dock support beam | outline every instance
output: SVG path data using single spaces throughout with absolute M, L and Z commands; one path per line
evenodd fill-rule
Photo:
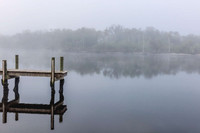
M 2 77 L 2 84 L 5 84 L 6 83 L 8 78 L 7 73 L 7 62 L 8 61 L 4 60 L 2 62 L 2 68 L 3 72 Z
M 3 111 L 2 116 L 2 122 L 5 123 L 7 122 L 7 109 L 8 95 L 8 85 L 7 78 L 8 80 L 7 69 L 7 64 L 6 60 L 3 60 L 2 63 L 2 72 L 3 70 L 2 77 L 2 81 L 4 96 L 3 94 L 2 105 L 2 111 L 3 109 L 2 113 Z
M 9 91 L 8 87 L 8 83 L 6 81 L 3 85 L 3 91 L 2 106 L 2 113 L 3 111 L 2 116 L 2 123 L 7 123 L 7 111 L 8 97 L 8 91 Z
M 64 101 L 63 91 L 64 79 L 61 79 L 60 82 L 60 91 L 59 89 L 60 97 L 60 101 L 63 100 Z M 60 71 L 63 71 L 64 69 L 64 57 L 60 57 Z M 59 115 L 59 122 L 61 123 L 63 120 L 63 115 Z
M 13 90 L 15 93 L 15 100 L 18 100 L 18 104 L 19 102 L 19 98 L 18 87 L 19 81 L 19 77 L 16 77 L 15 80 L 15 86 Z M 19 55 L 15 55 L 15 69 L 19 69 Z M 18 113 L 15 113 L 15 119 L 17 122 L 19 118 Z
M 51 87 L 53 85 L 54 87 L 55 77 L 55 57 L 52 57 L 51 64 Z
M 63 71 L 64 69 L 64 57 L 60 57 L 60 71 Z
M 54 102 L 55 98 L 55 89 L 53 84 L 51 87 L 51 99 L 50 103 L 51 109 L 51 130 L 54 130 L 54 108 L 55 110 L 54 104 L 55 100 Z
M 18 89 L 19 81 L 19 77 L 16 77 L 15 80 L 15 85 L 13 90 L 15 94 L 15 103 L 17 103 L 18 105 L 20 97 L 19 94 Z M 19 117 L 18 113 L 16 111 L 15 116 L 15 121 L 18 121 Z
M 59 94 L 59 100 L 63 102 L 62 103 L 63 105 L 64 98 L 63 91 L 64 79 L 61 79 L 60 82 L 60 87 L 59 92 L 60 96 Z M 59 122 L 62 123 L 63 121 L 63 114 L 60 114 L 59 117 Z
M 64 77 L 60 79 L 60 87 L 59 91 L 60 95 L 60 100 L 64 100 L 63 97 L 64 99 L 63 94 L 63 89 L 64 81 Z M 60 71 L 63 71 L 64 67 L 64 57 L 60 57 Z
M 15 80 L 15 85 L 13 90 L 15 94 L 15 98 L 17 105 L 19 103 L 19 99 L 20 99 L 18 86 L 19 84 L 19 77 L 16 77 Z M 15 121 L 18 121 L 19 117 L 19 115 L 16 111 L 15 116 Z
M 15 69 L 19 69 L 19 55 L 15 55 Z
M 50 103 L 51 107 L 51 130 L 55 129 L 54 128 L 54 102 L 55 88 L 54 89 L 55 85 L 54 82 L 55 84 L 55 57 L 52 57 L 51 64 L 51 82 L 50 80 L 51 84 L 50 82 L 51 88 L 51 99 Z

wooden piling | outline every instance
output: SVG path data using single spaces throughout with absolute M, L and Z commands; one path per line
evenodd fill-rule
M 8 76 L 7 75 L 7 62 L 8 61 L 4 60 L 2 62 L 2 68 L 3 72 L 2 77 L 2 83 L 4 84 L 7 80 Z
M 3 84 L 3 91 L 2 106 L 2 113 L 3 111 L 2 116 L 2 123 L 7 123 L 7 113 L 8 99 L 8 93 L 9 89 L 8 88 L 8 83 L 6 79 L 5 82 Z
M 62 123 L 63 121 L 63 115 L 61 115 L 63 114 L 59 115 L 59 122 Z
M 63 92 L 64 80 L 65 79 L 61 79 L 60 81 L 60 85 L 59 88 L 60 86 L 59 91 L 59 97 L 60 99 L 58 100 L 61 100 L 59 101 L 64 100 Z
M 52 104 L 51 109 L 51 130 L 55 129 L 54 128 L 54 106 Z
M 4 102 L 2 105 L 3 112 L 2 110 L 3 113 L 2 114 L 2 123 L 7 123 L 7 117 L 6 104 Z
M 51 64 L 51 85 L 54 85 L 55 79 L 55 57 L 52 57 Z
M 63 100 L 64 100 L 63 95 L 63 89 L 64 81 L 64 77 L 60 79 L 60 87 L 59 91 L 60 95 L 60 101 Z M 64 57 L 60 57 L 60 71 L 63 71 L 64 67 Z M 61 121 L 61 116 L 60 119 Z
M 15 69 L 19 69 L 19 55 L 15 55 Z
M 64 69 L 64 57 L 60 57 L 60 71 L 63 71 Z
M 15 69 L 19 69 L 19 55 L 15 55 Z M 14 89 L 17 89 L 13 91 L 17 91 L 18 92 L 18 83 L 17 82 L 19 81 L 19 77 L 17 77 L 15 78 L 15 84 L 16 86 L 15 87 Z M 19 117 L 18 113 L 15 113 L 15 120 L 18 121 Z M 17 98 L 17 95 L 15 95 L 15 100 Z M 19 96 L 18 96 L 18 100 L 19 100 Z M 18 102 L 20 102 L 18 101 Z M 17 85 L 16 85 L 17 84 Z
M 15 113 L 15 121 L 18 121 L 19 120 L 19 116 L 18 113 Z
M 55 100 L 54 102 L 55 98 L 55 93 L 54 82 L 53 85 L 51 87 L 51 99 L 50 103 L 51 109 L 51 130 L 55 129 L 54 128 L 54 113 L 55 109 L 54 104 Z

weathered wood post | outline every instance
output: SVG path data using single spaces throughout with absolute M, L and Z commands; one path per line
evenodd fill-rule
M 19 81 L 19 77 L 16 77 L 15 80 L 15 86 L 13 90 L 15 94 L 15 98 L 17 105 L 19 102 L 19 98 L 20 100 L 19 96 L 20 98 L 18 90 Z M 18 113 L 16 111 L 15 116 L 15 120 L 18 121 L 19 117 Z
M 2 123 L 7 123 L 7 109 L 8 95 L 8 90 L 9 92 L 8 88 L 8 84 L 6 83 L 5 82 L 3 86 L 3 90 L 4 94 L 3 92 L 2 106 Z
M 51 88 L 51 99 L 50 103 L 51 107 L 51 130 L 55 129 L 54 128 L 54 106 L 55 92 L 54 85 L 52 85 Z
M 60 97 L 60 101 L 63 100 L 64 100 L 63 93 L 63 91 L 64 79 L 61 79 L 60 82 L 60 91 L 59 89 Z M 60 57 L 60 71 L 64 71 L 64 57 Z M 63 120 L 63 115 L 61 115 L 63 114 L 59 115 L 59 122 L 61 123 Z
M 51 130 L 55 129 L 54 128 L 54 102 L 55 90 L 54 86 L 55 86 L 54 82 L 55 84 L 55 57 L 52 57 L 51 62 L 51 84 L 50 82 L 51 88 L 51 99 L 50 103 L 51 107 Z
M 55 57 L 52 57 L 51 64 L 51 87 L 53 85 L 54 87 L 55 77 Z
M 19 69 L 19 55 L 15 55 L 15 69 Z
M 2 79 L 2 84 L 5 84 L 6 83 L 8 78 L 7 71 L 7 62 L 8 61 L 4 60 L 2 62 L 2 72 L 3 70 Z
M 7 107 L 8 97 L 8 93 L 9 89 L 8 88 L 8 84 L 7 80 L 4 80 L 4 83 L 2 79 L 3 91 L 2 106 L 2 113 L 3 111 L 2 116 L 2 122 L 5 123 L 7 122 Z
M 18 98 L 18 102 L 19 104 L 19 98 L 18 87 L 19 81 L 19 77 L 16 77 L 15 80 L 15 86 L 13 90 L 15 93 L 15 100 L 17 100 Z M 19 69 L 19 55 L 15 55 L 15 69 Z M 15 113 L 15 120 L 18 121 L 18 117 L 19 119 L 18 113 Z
M 62 123 L 63 121 L 63 114 L 59 115 L 59 122 Z
M 2 83 L 4 91 L 4 95 L 2 101 L 2 113 L 3 111 L 2 118 L 2 122 L 5 123 L 7 122 L 7 108 L 6 110 L 7 106 L 6 108 L 7 105 L 8 95 L 5 95 L 8 93 L 7 88 L 8 90 L 7 77 L 8 79 L 7 74 L 7 64 L 6 60 L 3 60 L 2 63 L 2 72 L 3 70 L 2 77 Z
M 6 104 L 4 102 L 2 105 L 2 113 L 3 111 L 2 116 L 2 123 L 7 123 L 7 117 Z
M 63 100 L 63 90 L 64 80 L 64 76 L 60 81 L 60 87 L 59 91 L 60 95 L 60 100 Z M 60 71 L 63 71 L 64 69 L 64 57 L 60 57 Z
M 64 79 L 61 79 L 60 82 L 60 87 L 59 91 L 60 97 L 59 95 L 59 100 L 63 102 L 62 103 L 63 105 L 64 98 L 63 91 Z M 60 123 L 63 122 L 63 114 L 60 114 L 59 117 L 59 121 Z
M 60 57 L 60 71 L 63 71 L 64 69 L 64 57 Z
M 54 106 L 51 106 L 51 130 L 55 129 L 54 128 Z
M 64 100 L 63 92 L 64 80 L 65 79 L 61 79 L 60 82 L 59 96 L 59 100 L 62 101 Z

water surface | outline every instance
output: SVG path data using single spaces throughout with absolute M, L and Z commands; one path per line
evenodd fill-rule
M 112 133 L 167 133 L 171 132 L 178 133 L 199 133 L 200 129 L 200 87 L 200 56 L 196 55 L 152 55 L 113 53 L 96 54 L 92 53 L 57 53 L 41 52 L 35 53 L 19 51 L 19 53 L 23 53 L 20 57 L 20 68 L 50 70 L 50 60 L 51 56 L 55 56 L 57 61 L 57 69 L 59 69 L 58 61 L 60 55 L 65 57 L 65 69 L 69 70 L 68 76 L 65 78 L 64 91 L 64 103 L 69 108 L 63 116 L 63 122 L 59 124 L 59 116 L 55 116 L 55 129 L 50 131 L 50 115 L 19 114 L 19 120 L 15 122 L 15 114 L 11 113 L 7 113 L 8 119 L 6 124 L 0 123 L 0 131 L 7 133 L 14 132 L 18 133 L 37 132 L 80 133 L 86 133 L 90 132 L 101 133 L 103 132 Z M 46 78 L 21 77 L 19 85 L 20 102 L 25 103 L 38 103 L 49 104 L 51 97 L 50 79 Z M 12 56 L 2 52 L 0 59 L 8 59 L 8 67 L 14 68 L 14 51 Z M 9 100 L 14 99 L 14 92 L 12 91 L 14 84 L 14 80 L 9 80 Z M 56 100 L 59 100 L 59 83 L 56 83 Z M 1 90 L 0 97 L 3 97 L 3 88 L 1 85 Z M 2 112 L 0 118 L 2 120 Z

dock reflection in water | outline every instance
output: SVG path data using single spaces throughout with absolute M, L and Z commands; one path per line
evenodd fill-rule
M 2 103 L 0 103 L 0 112 L 2 112 L 2 123 L 7 123 L 7 113 L 15 113 L 15 119 L 17 122 L 19 118 L 18 115 L 19 113 L 38 114 L 46 114 L 50 115 L 50 119 L 51 129 L 52 131 L 54 128 L 54 115 L 59 115 L 59 122 L 62 122 L 63 120 L 63 116 L 67 109 L 67 105 L 63 105 L 64 101 L 63 88 L 64 83 L 64 79 L 61 79 L 60 82 L 59 95 L 59 99 L 56 103 L 55 100 L 55 90 L 54 85 L 51 85 L 51 96 L 50 103 L 48 104 L 38 104 L 24 103 L 20 103 L 20 98 L 18 85 L 19 85 L 20 78 L 18 77 L 16 78 L 15 79 L 15 85 L 13 90 L 15 95 L 15 97 L 13 100 L 9 101 L 8 102 L 8 97 L 9 91 L 8 84 L 7 80 L 4 84 L 2 81 L 3 89 L 3 94 Z

